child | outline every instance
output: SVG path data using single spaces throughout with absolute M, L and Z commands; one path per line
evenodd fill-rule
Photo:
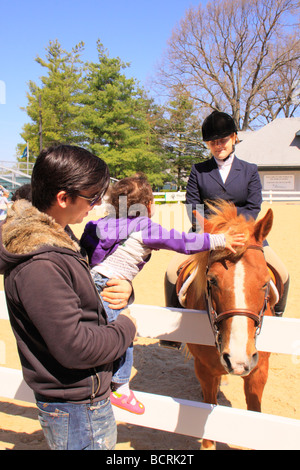
M 132 281 L 145 264 L 150 258 L 152 250 L 167 249 L 186 254 L 193 254 L 201 251 L 227 248 L 234 252 L 233 246 L 242 246 L 243 235 L 232 235 L 228 232 L 224 234 L 211 235 L 207 233 L 180 233 L 173 229 L 169 231 L 150 220 L 153 213 L 153 195 L 151 187 L 144 175 L 136 175 L 119 181 L 112 186 L 109 197 L 110 213 L 105 217 L 87 224 L 81 239 L 81 244 L 87 251 L 91 267 L 91 273 L 99 293 L 105 286 L 107 281 L 112 278 L 120 278 Z M 131 346 L 120 360 L 113 378 L 111 398 L 112 404 L 134 413 L 143 414 L 145 410 L 144 405 L 137 400 L 129 387 L 129 382 L 133 358 L 133 346 Z M 121 310 L 112 310 L 108 307 L 108 303 L 103 301 L 109 322 L 115 320 Z

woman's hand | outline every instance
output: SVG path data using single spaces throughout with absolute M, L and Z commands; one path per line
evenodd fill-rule
M 109 302 L 109 307 L 113 309 L 121 309 L 126 307 L 133 290 L 132 285 L 129 281 L 125 280 L 117 279 L 110 279 L 107 283 L 107 287 L 104 288 L 101 294 L 102 299 Z
M 127 308 L 120 313 L 120 316 L 123 315 L 130 319 L 134 325 L 136 330 L 134 339 L 132 340 L 135 341 L 137 340 L 137 324 L 136 320 L 131 314 L 129 309 Z

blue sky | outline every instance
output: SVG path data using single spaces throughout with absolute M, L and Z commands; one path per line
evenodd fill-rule
M 85 42 L 85 50 L 82 60 L 97 60 L 96 42 L 99 38 L 112 57 L 119 57 L 125 62 L 131 62 L 130 68 L 126 73 L 139 80 L 143 86 L 148 78 L 154 73 L 155 66 L 161 58 L 173 29 L 184 15 L 187 8 L 207 2 L 204 0 L 86 0 L 0 0 L 0 161 L 14 161 L 16 145 L 23 141 L 19 135 L 25 122 L 30 121 L 25 112 L 20 110 L 20 106 L 27 106 L 26 94 L 29 80 L 39 82 L 39 77 L 45 73 L 43 68 L 35 62 L 36 56 L 45 57 L 45 49 L 51 40 L 57 39 L 65 50 L 70 51 L 73 46 L 81 41 Z

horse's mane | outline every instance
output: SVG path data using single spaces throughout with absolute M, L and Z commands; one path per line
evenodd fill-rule
M 253 235 L 255 222 L 253 218 L 248 219 L 242 214 L 238 215 L 236 206 L 232 203 L 227 201 L 217 201 L 217 205 L 207 204 L 211 211 L 211 214 L 208 219 L 209 225 L 209 232 L 213 234 L 230 231 L 235 234 L 244 234 L 245 238 L 245 243 L 243 247 L 235 248 L 238 256 L 241 256 L 246 249 L 250 238 Z M 228 250 L 217 250 L 212 254 L 223 259 L 225 252 L 228 254 Z
M 237 215 L 237 209 L 233 203 L 226 201 L 217 201 L 214 204 L 206 203 L 212 213 L 204 224 L 204 232 L 208 231 L 213 234 L 227 232 L 230 228 L 234 234 L 238 234 L 242 233 L 245 237 L 245 241 L 243 247 L 235 247 L 236 253 L 231 253 L 228 249 L 215 250 L 209 253 L 207 252 L 200 252 L 194 255 L 193 256 L 195 263 L 198 267 L 198 274 L 196 277 L 195 282 L 197 282 L 197 295 L 204 292 L 206 285 L 206 268 L 208 261 L 208 256 L 210 256 L 210 262 L 214 262 L 226 259 L 232 262 L 236 262 L 243 254 L 246 250 L 254 231 L 254 226 L 255 222 L 252 218 L 248 220 L 241 214 Z

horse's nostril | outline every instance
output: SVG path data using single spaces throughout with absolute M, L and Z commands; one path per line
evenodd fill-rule
M 226 364 L 229 370 L 230 368 L 231 370 L 230 354 L 227 353 L 223 353 L 223 359 Z

